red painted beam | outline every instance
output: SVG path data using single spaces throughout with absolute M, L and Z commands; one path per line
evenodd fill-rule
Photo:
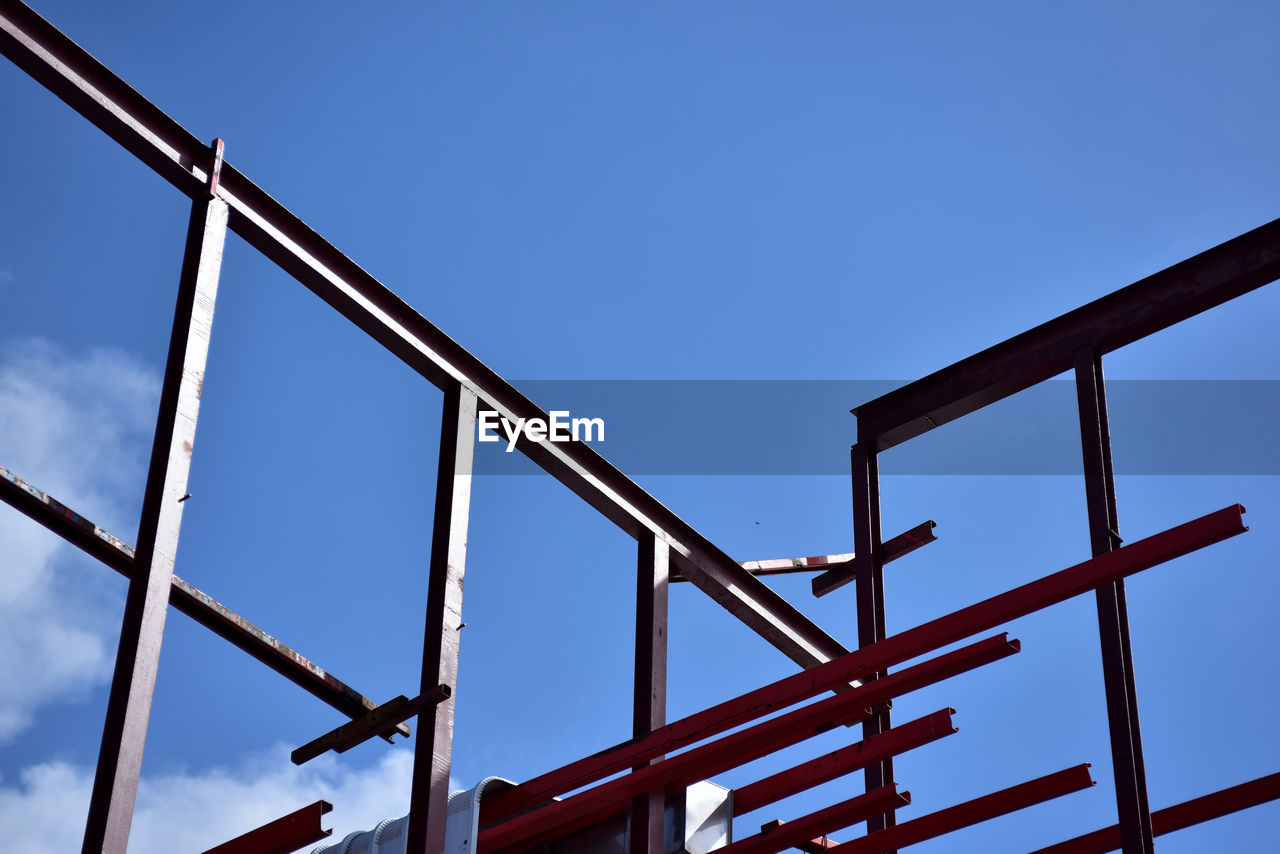
M 288 854 L 330 836 L 332 831 L 321 828 L 322 816 L 332 810 L 332 805 L 321 800 L 209 850 L 203 854 Z
M 1152 813 L 1153 832 L 1157 835 L 1167 834 L 1280 798 L 1280 772 L 1172 806 Z M 1121 840 L 1119 824 L 1038 850 L 1032 854 L 1100 854 L 1120 850 Z
M 1242 505 L 1233 505 L 1076 565 L 922 625 L 679 720 L 656 731 L 648 738 L 630 741 L 548 772 L 486 800 L 485 820 L 491 822 L 511 816 L 648 759 L 665 754 L 827 691 L 1015 619 L 1246 531 Z
M 911 804 L 910 792 L 897 793 L 895 783 L 873 791 L 863 794 L 790 822 L 780 822 L 765 831 L 734 842 L 718 850 L 716 854 L 777 854 L 789 848 L 809 843 L 814 837 L 844 828 L 869 818 Z
M 548 839 L 564 836 L 623 809 L 634 796 L 661 787 L 676 788 L 707 778 L 802 741 L 840 725 L 866 719 L 871 709 L 897 696 L 1019 652 L 1019 643 L 998 635 L 897 672 L 886 677 L 827 698 L 669 758 L 560 801 L 553 802 L 481 831 L 478 842 L 481 854 L 511 847 L 519 851 Z
M 839 854 L 881 854 L 937 837 L 978 823 L 1093 786 L 1088 763 L 1074 767 L 971 800 L 828 849 Z
M 947 708 L 920 719 L 898 726 L 865 740 L 736 789 L 732 795 L 734 816 L 744 814 L 891 757 L 955 733 L 951 719 L 954 709 Z

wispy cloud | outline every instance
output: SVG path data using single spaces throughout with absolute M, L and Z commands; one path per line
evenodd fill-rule
M 376 766 L 352 770 L 328 755 L 297 768 L 288 761 L 289 747 L 278 746 L 265 753 L 252 756 L 237 765 L 204 771 L 142 778 L 128 850 L 142 854 L 168 854 L 174 851 L 202 851 L 322 798 L 335 805 L 325 824 L 336 831 L 329 841 L 339 840 L 349 832 L 372 829 L 380 820 L 406 814 L 412 773 L 412 752 L 404 747 L 389 752 Z M 63 762 L 50 762 L 25 769 L 13 785 L 0 784 L 0 827 L 5 828 L 6 849 L 31 854 L 58 854 L 79 848 L 92 780 L 92 769 L 73 766 Z
M 153 369 L 118 351 L 98 350 L 75 356 L 48 342 L 28 339 L 0 347 L 0 463 L 109 529 L 132 539 L 159 389 L 159 376 Z M 114 574 L 75 552 L 55 536 L 8 507 L 0 506 L 0 538 L 6 554 L 0 573 L 0 679 L 0 744 L 22 732 L 41 705 L 76 697 L 109 678 L 123 590 Z

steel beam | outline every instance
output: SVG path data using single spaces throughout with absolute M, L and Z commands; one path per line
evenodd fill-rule
M 902 670 L 880 680 L 848 690 L 671 757 L 653 765 L 599 785 L 561 801 L 556 801 L 481 830 L 479 853 L 485 854 L 514 846 L 527 847 L 554 837 L 566 835 L 620 810 L 635 796 L 662 786 L 669 791 L 712 776 L 803 741 L 838 726 L 865 720 L 874 708 L 899 696 L 1019 652 L 1018 643 L 998 636 L 962 648 Z
M 639 742 L 666 724 L 669 550 L 666 543 L 654 536 L 638 543 L 633 704 L 633 738 Z M 632 854 L 664 854 L 664 826 L 665 792 L 661 786 L 636 796 L 631 807 L 630 837 Z M 635 770 L 647 767 L 662 758 L 655 757 L 636 764 Z
M 815 838 L 865 820 L 872 816 L 896 810 L 911 803 L 910 792 L 898 793 L 896 784 L 891 783 L 883 788 L 851 798 L 793 821 L 776 823 L 759 833 L 734 842 L 717 850 L 717 854 L 778 854 L 786 849 L 808 843 Z
M 292 764 L 300 765 L 331 750 L 343 753 L 379 735 L 388 738 L 395 732 L 395 727 L 409 718 L 419 714 L 429 706 L 437 705 L 451 697 L 451 686 L 441 684 L 427 694 L 411 699 L 401 695 L 371 710 L 361 717 L 336 728 L 291 752 Z
M 225 202 L 205 196 L 193 200 L 179 283 L 177 300 L 137 538 L 136 570 L 130 578 L 83 843 L 83 854 L 125 854 L 145 743 L 183 510 L 229 211 Z
M 842 854 L 882 854 L 943 835 L 978 823 L 1093 786 L 1088 764 L 1083 764 L 953 806 L 865 837 L 838 845 L 828 850 Z
M 1112 553 L 1094 558 L 906 631 L 805 672 L 799 673 L 673 722 L 639 743 L 629 741 L 544 774 L 486 799 L 487 814 L 497 820 L 538 805 L 554 797 L 633 766 L 643 759 L 668 753 L 826 691 L 1084 593 L 1118 578 L 1123 578 L 1246 531 L 1241 505 L 1233 505 L 1124 547 Z
M 818 571 L 824 573 L 812 580 L 815 596 L 821 596 L 841 586 L 853 577 L 855 553 L 836 554 L 791 558 L 745 561 L 738 564 L 756 577 Z M 936 522 L 929 520 L 883 543 L 883 563 L 888 563 L 938 539 L 933 533 Z M 670 579 L 671 583 L 689 580 L 676 573 Z
M 929 520 L 883 543 L 881 561 L 882 565 L 904 556 L 938 539 L 933 533 L 935 522 Z M 844 564 L 835 564 L 822 574 L 812 580 L 813 596 L 821 597 L 843 586 L 856 578 L 857 564 L 854 554 L 849 554 Z
M 463 590 L 477 416 L 477 397 L 459 383 L 446 391 L 442 419 L 430 559 L 420 694 L 426 696 L 439 685 L 457 686 Z M 406 854 L 443 854 L 454 721 L 454 702 L 428 705 L 420 714 L 415 754 L 406 845 Z
M 878 465 L 876 450 L 869 445 L 857 443 L 850 450 L 852 486 L 853 528 L 856 558 L 854 564 L 855 597 L 859 648 L 866 648 L 886 638 Z M 893 780 L 893 765 L 891 756 L 864 768 L 865 791 L 879 790 Z M 879 710 L 863 723 L 863 739 L 870 739 L 892 727 L 889 708 Z M 893 825 L 895 819 L 892 813 L 870 817 L 867 824 L 868 834 Z M 883 670 L 870 677 L 875 679 L 885 675 Z
M 1280 774 L 1274 774 L 1153 812 L 1151 816 L 1154 835 L 1160 836 L 1272 801 L 1280 799 Z M 1034 854 L 1100 854 L 1120 850 L 1123 842 L 1119 824 L 1037 850 Z
M 927 716 L 893 728 L 869 739 L 838 750 L 734 790 L 732 800 L 734 816 L 750 812 L 878 762 L 887 757 L 895 756 L 958 732 L 950 720 L 955 709 L 947 708 Z
M 170 605 L 339 711 L 354 719 L 377 707 L 376 703 L 200 590 L 174 574 L 169 597 Z M 133 576 L 135 552 L 132 547 L 0 465 L 0 499 L 127 578 Z M 411 734 L 408 725 L 401 724 L 395 729 L 405 736 Z
M 204 854 L 288 854 L 330 836 L 332 831 L 321 827 L 322 816 L 332 811 L 332 805 L 323 800 L 317 802 L 204 852 Z
M 428 380 L 445 391 L 459 384 L 479 398 L 483 406 L 514 422 L 518 418 L 549 418 L 537 406 L 229 164 L 223 165 L 217 193 L 231 211 L 230 228 Z M 636 539 L 656 535 L 667 542 L 685 577 L 800 666 L 807 668 L 845 653 L 846 649 L 602 457 L 588 443 L 519 442 L 519 450 Z M 19 0 L 0 0 L 0 51 L 185 194 L 196 197 L 206 191 L 206 146 Z
M 1090 347 L 1101 356 L 1280 278 L 1280 219 L 1246 233 L 880 397 L 856 408 L 859 441 L 870 442 L 881 451 L 1072 369 L 1075 352 Z
M 1137 705 L 1125 587 L 1123 578 L 1101 586 L 1096 592 L 1099 633 L 1113 766 L 1115 795 L 1126 854 L 1154 854 L 1154 849 Z M 1092 552 L 1095 556 L 1112 552 L 1120 544 L 1109 431 L 1101 356 L 1089 348 L 1083 348 L 1075 355 L 1075 380 L 1078 400 L 1087 508 Z

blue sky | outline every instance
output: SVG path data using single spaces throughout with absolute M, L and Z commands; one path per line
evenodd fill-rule
M 1268 4 L 913 4 L 294 4 L 232 3 L 217 6 L 39 2 L 35 8 L 201 138 L 226 138 L 227 159 L 509 379 L 913 379 L 1277 216 L 1276 9 Z M 228 242 L 177 572 L 374 698 L 416 689 L 440 394 L 234 236 Z M 182 197 L 7 62 L 0 71 L 0 319 L 0 462 L 129 541 L 133 540 L 187 214 Z M 551 479 L 528 477 L 483 477 L 475 488 L 454 771 L 464 785 L 491 773 L 522 780 L 628 735 L 633 544 Z M 1271 620 L 1280 513 L 1274 476 L 1131 477 L 1119 480 L 1120 530 L 1133 540 L 1238 500 L 1249 508 L 1250 534 L 1139 577 L 1130 595 L 1152 801 L 1157 807 L 1280 770 L 1280 744 L 1269 717 L 1277 635 Z M 339 715 L 177 614 L 168 623 L 136 824 L 137 851 L 199 850 L 322 796 L 332 800 L 339 834 L 406 811 L 409 748 L 378 742 L 294 772 L 287 751 L 339 723 Z M 27 851 L 68 851 L 79 839 L 125 585 L 13 512 L 0 514 L 0 682 L 0 826 Z M 913 851 L 1026 851 L 1114 820 L 1093 604 L 1082 599 L 1013 624 L 1023 654 L 899 702 L 900 720 L 955 705 L 961 733 L 898 762 L 915 815 L 1083 761 L 1093 761 L 1097 788 Z M 1082 485 L 1077 477 L 891 477 L 883 483 L 886 533 L 935 518 L 941 540 L 889 569 L 889 628 L 899 630 L 1088 556 Z M 648 476 L 641 483 L 738 559 L 850 550 L 846 477 Z M 1109 357 L 1108 376 L 1130 379 L 1278 379 L 1274 326 L 1280 291 L 1273 286 Z M 794 666 L 695 590 L 673 589 L 670 716 L 679 716 L 791 672 Z M 1280 815 L 1274 805 L 1161 840 L 1160 851 L 1260 850 Z M 813 601 L 802 578 L 774 586 L 846 645 L 856 640 L 851 590 Z M 857 777 L 744 818 L 740 833 L 844 799 Z M 842 731 L 721 779 L 735 786 L 854 738 Z

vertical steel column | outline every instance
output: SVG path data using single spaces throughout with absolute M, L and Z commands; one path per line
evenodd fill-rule
M 670 566 L 669 544 L 651 533 L 638 541 L 633 712 L 633 737 L 638 742 L 666 724 L 668 613 L 668 586 Z M 664 789 L 660 788 L 637 796 L 632 803 L 629 854 L 663 854 Z M 660 760 L 660 756 L 635 765 L 638 770 Z
M 177 300 L 139 526 L 133 573 L 130 579 L 82 849 L 85 854 L 122 854 L 126 850 L 144 749 L 183 510 L 228 219 L 228 207 L 221 199 L 202 197 L 193 201 L 180 276 Z
M 445 683 L 456 690 L 460 639 L 461 615 L 477 411 L 477 396 L 459 384 L 446 391 L 444 400 L 431 550 L 421 683 L 422 695 Z M 419 713 L 406 849 L 409 854 L 443 854 L 454 719 L 454 700 L 434 705 Z
M 1120 580 L 1097 589 L 1097 605 L 1118 814 L 1124 854 L 1152 854 L 1154 847 L 1142 749 L 1124 581 Z M 1094 557 L 1112 551 L 1120 545 L 1111 449 L 1101 357 L 1091 348 L 1083 348 L 1075 353 L 1075 378 L 1079 408 L 1086 493 L 1092 551 Z
M 855 592 L 859 648 L 871 645 L 885 638 L 885 612 L 877 452 L 872 441 L 862 441 L 851 447 L 851 465 L 853 498 L 854 560 L 856 568 Z M 893 761 L 889 758 L 868 766 L 864 773 L 867 792 L 879 789 L 893 782 Z M 891 725 L 889 712 L 885 708 L 863 723 L 863 739 L 869 739 L 889 729 Z M 894 826 L 896 817 L 891 811 L 868 820 L 868 833 Z M 871 678 L 879 678 L 885 674 L 881 672 Z

